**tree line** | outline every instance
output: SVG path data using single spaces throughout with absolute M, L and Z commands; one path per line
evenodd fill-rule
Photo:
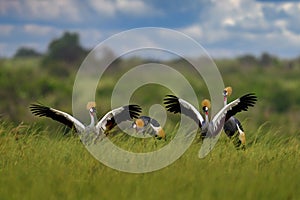
M 79 34 L 74 32 L 74 33 L 66 31 L 62 36 L 51 41 L 48 46 L 46 53 L 42 53 L 37 51 L 33 48 L 27 47 L 20 47 L 14 55 L 14 58 L 38 57 L 42 57 L 42 61 L 43 65 L 50 65 L 54 62 L 59 65 L 62 71 L 66 70 L 62 64 L 58 64 L 60 62 L 74 66 L 74 64 L 81 62 L 86 56 L 90 50 L 85 48 L 81 46 Z M 296 66 L 300 66 L 300 56 L 290 59 L 281 59 L 274 55 L 270 54 L 264 51 L 261 55 L 257 56 L 250 54 L 241 55 L 236 58 L 240 65 L 247 67 L 256 66 L 267 67 L 281 65 L 283 61 L 286 68 L 292 68 Z

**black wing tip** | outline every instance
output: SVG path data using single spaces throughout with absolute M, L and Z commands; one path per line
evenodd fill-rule
M 164 100 L 165 102 L 171 100 L 172 101 L 180 99 L 176 96 L 174 95 L 166 95 L 164 98 Z
M 248 106 L 252 106 L 253 107 L 258 100 L 258 97 L 254 94 L 256 93 L 250 93 L 243 95 L 240 99 L 246 103 L 247 103 Z
M 138 118 L 140 114 L 142 111 L 142 109 L 139 105 L 135 104 L 130 104 L 126 106 L 129 111 L 130 116 L 132 119 L 137 118 Z
M 237 113 L 243 111 L 248 111 L 249 107 L 254 107 L 257 101 L 257 95 L 256 97 L 255 93 L 248 93 L 239 98 L 240 99 L 240 103 L 238 105 L 234 106 L 232 110 L 228 111 L 227 115 L 226 116 L 226 120 L 230 117 L 235 115 Z
M 40 107 L 44 107 L 44 105 L 40 103 L 36 102 L 38 103 L 31 103 L 29 106 L 30 110 L 32 108 Z
M 166 99 L 166 97 L 179 98 L 177 96 L 170 94 L 169 94 L 165 96 Z
M 36 116 L 41 117 L 46 115 L 46 113 L 50 108 L 38 102 L 39 103 L 31 103 L 29 107 L 30 110 L 32 114 Z
M 129 110 L 138 111 L 136 112 L 141 112 L 142 110 L 142 109 L 139 105 L 135 104 L 130 104 L 127 106 Z
M 179 100 L 179 98 L 173 95 L 166 95 L 166 97 L 164 99 L 164 103 L 167 111 L 168 111 L 175 114 L 178 113 L 182 112 L 181 111 Z
M 257 101 L 258 98 L 255 93 L 248 93 L 244 95 L 240 98 L 254 99 L 253 100 Z
M 45 104 L 39 103 L 32 103 L 29 105 L 29 109 L 32 110 L 34 110 L 39 109 L 37 110 L 44 109 L 49 109 L 49 107 L 44 105 Z
M 163 104 L 164 103 L 167 110 L 167 111 L 176 113 L 178 112 L 177 109 L 173 110 L 175 109 L 173 108 L 177 108 L 179 104 L 179 98 L 173 95 L 166 95 L 164 99 L 164 100 Z

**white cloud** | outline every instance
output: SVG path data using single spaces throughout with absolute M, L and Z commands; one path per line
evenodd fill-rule
M 141 0 L 89 0 L 89 3 L 92 8 L 100 14 L 98 15 L 112 17 L 116 15 L 118 13 L 124 13 L 128 15 L 134 16 L 138 16 L 149 15 L 150 12 L 152 16 L 161 12 L 154 8 L 150 5 L 146 4 L 146 2 Z
M 52 35 L 56 35 L 62 32 L 61 30 L 51 26 L 47 26 L 34 24 L 25 24 L 23 27 L 23 29 L 24 33 L 37 36 L 43 36 Z
M 151 6 L 147 5 L 144 1 L 136 0 L 117 0 L 116 2 L 116 6 L 119 11 L 124 13 L 136 15 L 143 15 L 148 13 L 146 12 L 153 12 L 154 10 Z
M 74 21 L 81 21 L 80 14 L 80 7 L 76 1 L 68 0 L 53 0 L 49 1 L 35 0 L 26 1 L 18 0 L 14 0 L 12 1 L 0 1 L 0 14 L 5 15 L 11 12 L 24 18 L 35 19 L 43 19 L 52 20 L 56 19 Z
M 27 2 L 26 0 L 26 5 L 31 11 L 33 16 L 39 17 L 43 17 L 44 15 L 47 19 L 49 17 L 52 19 L 57 19 L 59 18 L 63 20 L 65 18 L 69 19 L 73 21 L 77 21 L 80 20 L 80 14 L 78 6 L 77 6 L 75 1 L 68 0 L 58 1 L 36 1 L 28 0 Z
M 249 52 L 258 51 L 280 51 L 284 52 L 287 49 L 299 49 L 300 39 L 300 28 L 297 29 L 296 23 L 298 25 L 300 18 L 300 3 L 296 2 L 279 3 L 259 2 L 252 0 L 229 0 L 225 1 L 211 0 L 211 2 L 203 11 L 200 15 L 199 22 L 190 26 L 181 28 L 180 30 L 197 39 L 202 44 L 208 48 L 213 49 L 214 54 L 220 53 L 219 54 L 227 56 L 230 54 L 239 54 L 248 50 Z M 201 30 L 201 34 L 197 33 L 197 29 Z
M 114 5 L 112 1 L 108 0 L 90 0 L 89 3 L 91 7 L 102 15 L 109 16 L 114 16 L 114 15 L 116 11 L 116 6 Z
M 283 38 L 282 37 L 283 42 L 287 42 L 289 45 L 294 46 L 298 46 L 299 48 L 300 44 L 300 34 L 295 34 L 295 33 L 288 30 L 284 30 L 282 34 Z
M 201 25 L 195 24 L 187 27 L 185 27 L 181 29 L 178 30 L 184 33 L 193 38 L 198 39 L 202 37 L 203 35 L 203 31 L 201 27 L 199 26 Z
M 261 4 L 256 2 L 252 0 L 245 0 L 241 1 L 237 0 L 231 0 L 229 1 L 216 1 L 210 8 L 207 12 L 208 16 L 208 24 L 221 28 L 225 26 L 239 26 L 245 28 L 255 25 L 261 27 L 265 26 L 264 21 L 264 16 Z
M 234 26 L 236 24 L 235 20 L 229 17 L 227 18 L 226 18 L 222 21 L 222 25 L 225 26 Z
M 26 3 L 25 7 L 26 6 L 30 11 L 32 16 L 34 17 L 50 19 L 62 19 L 60 20 L 68 19 L 74 21 L 79 21 L 80 19 L 80 12 L 79 8 L 80 8 L 76 3 L 76 1 L 69 0 L 65 0 L 61 1 L 60 0 L 46 1 L 39 1 L 35 0 L 37 1 L 25 1 Z
M 288 22 L 286 20 L 278 19 L 279 20 L 274 20 L 274 26 L 278 27 L 281 31 L 282 30 L 286 29 Z
M 20 13 L 22 9 L 22 6 L 20 2 L 18 1 L 0 1 L 0 14 L 2 15 L 9 14 L 11 10 L 12 11 L 17 11 L 15 12 Z
M 265 6 L 267 6 L 273 9 L 273 10 L 277 12 L 281 12 L 281 11 L 288 15 L 293 16 L 297 14 L 299 14 L 300 8 L 300 3 L 298 2 L 286 2 L 282 3 L 266 3 Z
M 204 5 L 205 9 L 200 9 L 199 18 L 178 28 L 178 30 L 190 36 L 207 48 L 211 48 L 215 54 L 226 55 L 235 54 L 249 51 L 250 53 L 258 51 L 280 51 L 284 53 L 294 51 L 294 54 L 299 54 L 300 49 L 300 26 L 298 26 L 300 19 L 300 3 L 295 1 L 267 2 L 251 0 L 228 0 L 224 1 L 214 0 L 206 0 Z M 10 1 L 0 0 L 0 17 L 11 15 L 13 19 L 20 20 L 17 22 L 28 21 L 28 24 L 12 25 L 8 23 L 0 25 L 0 36 L 7 38 L 12 41 L 16 38 L 18 42 L 25 44 L 36 44 L 40 42 L 39 49 L 45 49 L 47 43 L 55 37 L 60 37 L 64 30 L 79 32 L 82 45 L 86 47 L 94 47 L 106 37 L 118 32 L 107 28 L 111 18 L 118 25 L 122 19 L 115 17 L 119 15 L 132 17 L 132 21 L 129 25 L 134 25 L 135 21 L 134 17 L 139 19 L 145 16 L 149 16 L 150 20 L 155 19 L 156 15 L 165 22 L 171 18 L 165 18 L 170 16 L 166 8 L 159 8 L 158 3 L 141 0 L 90 0 L 83 3 L 78 0 L 24 0 L 12 0 Z M 9 42 L 1 45 L 1 54 L 8 52 L 13 46 L 17 48 L 17 44 L 9 44 Z M 171 14 L 182 12 L 189 12 L 189 10 L 184 10 L 184 2 L 176 11 L 172 10 Z M 137 37 L 136 42 L 146 44 L 150 43 L 145 38 Z M 107 29 L 100 30 L 95 27 L 95 21 L 100 21 L 98 25 L 102 25 L 103 19 L 105 23 L 102 27 Z M 188 4 L 187 8 L 193 12 L 197 12 L 197 8 Z M 73 22 L 70 27 L 66 26 L 66 22 Z M 76 22 L 86 22 L 84 28 L 81 27 L 82 23 Z M 176 28 L 175 22 L 169 25 Z M 128 48 L 126 44 L 119 48 Z M 64 25 L 65 27 L 56 26 L 56 24 Z M 51 20 L 51 25 L 46 23 Z M 165 14 L 161 11 L 165 9 Z M 129 23 L 124 23 L 125 27 Z M 65 23 L 60 24 L 61 20 Z
M 288 3 L 290 2 L 286 3 L 285 3 L 281 5 L 278 6 L 283 8 L 282 9 L 286 11 L 286 12 L 290 12 L 293 8 L 294 7 L 293 3 Z

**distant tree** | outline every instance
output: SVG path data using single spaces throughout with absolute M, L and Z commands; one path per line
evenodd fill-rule
M 271 55 L 265 52 L 261 54 L 260 61 L 259 61 L 262 66 L 264 67 L 268 67 L 274 64 L 277 64 L 278 62 L 278 61 L 277 57 Z
M 16 52 L 14 56 L 15 58 L 20 57 L 37 57 L 42 55 L 42 54 L 31 48 L 25 47 L 20 47 Z
M 87 52 L 84 48 L 80 46 L 79 37 L 80 36 L 76 33 L 65 32 L 62 37 L 54 40 L 49 44 L 47 54 L 45 58 L 45 60 L 49 61 L 50 60 L 63 61 L 69 63 L 75 63 L 83 59 L 87 53 Z
M 253 66 L 257 65 L 257 60 L 255 56 L 248 54 L 238 57 L 239 62 L 244 66 Z

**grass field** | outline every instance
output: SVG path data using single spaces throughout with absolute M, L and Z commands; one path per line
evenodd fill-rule
M 223 134 L 213 151 L 203 159 L 198 159 L 198 153 L 201 143 L 196 139 L 182 157 L 169 166 L 158 171 L 142 174 L 134 174 L 121 172 L 110 168 L 97 161 L 85 148 L 76 136 L 62 137 L 62 129 L 53 130 L 43 128 L 37 125 L 22 125 L 16 126 L 9 123 L 2 122 L 0 126 L 0 171 L 1 175 L 0 182 L 0 199 L 116 199 L 300 199 L 300 175 L 299 171 L 300 161 L 300 134 L 286 135 L 280 134 L 268 124 L 264 124 L 256 131 L 248 134 L 248 145 L 245 151 L 235 149 L 229 140 Z
M 247 150 L 236 150 L 231 142 L 222 134 L 216 146 L 210 154 L 202 160 L 197 157 L 201 144 L 198 137 L 181 157 L 170 165 L 158 171 L 142 174 L 134 174 L 117 171 L 106 166 L 94 158 L 81 143 L 77 136 L 63 136 L 65 130 L 57 127 L 57 123 L 51 120 L 33 117 L 28 108 L 30 103 L 38 102 L 71 113 L 72 98 L 72 89 L 76 72 L 70 69 L 70 75 L 63 77 L 57 75 L 54 71 L 61 68 L 54 63 L 46 68 L 38 59 L 0 59 L 0 99 L 0 200 L 13 199 L 151 199 L 300 199 L 300 135 L 299 112 L 300 104 L 299 81 L 300 64 L 295 64 L 293 68 L 285 68 L 285 61 L 280 61 L 276 66 L 241 66 L 240 60 L 234 59 L 216 61 L 226 85 L 233 86 L 234 91 L 229 101 L 249 92 L 253 92 L 259 97 L 255 107 L 237 115 L 246 131 L 247 139 Z M 105 75 L 96 92 L 97 110 L 101 116 L 110 109 L 111 95 L 114 85 L 126 70 L 126 66 L 135 66 L 144 62 L 129 59 L 120 61 L 118 65 Z M 165 95 L 172 93 L 167 88 L 151 85 L 145 85 L 134 92 L 131 101 L 143 107 L 143 114 L 147 115 L 150 106 L 161 103 Z M 154 150 L 153 140 L 140 140 L 131 138 L 115 129 L 110 138 L 123 148 L 137 152 L 147 152 Z M 186 76 L 197 94 L 200 101 L 210 96 L 201 77 L 195 76 L 193 71 L 189 71 L 188 65 L 182 61 L 174 61 L 169 64 Z M 165 130 L 168 135 L 168 143 L 174 135 L 169 135 L 177 125 L 176 116 L 169 114 Z M 160 140 L 156 148 L 160 148 L 166 144 Z

